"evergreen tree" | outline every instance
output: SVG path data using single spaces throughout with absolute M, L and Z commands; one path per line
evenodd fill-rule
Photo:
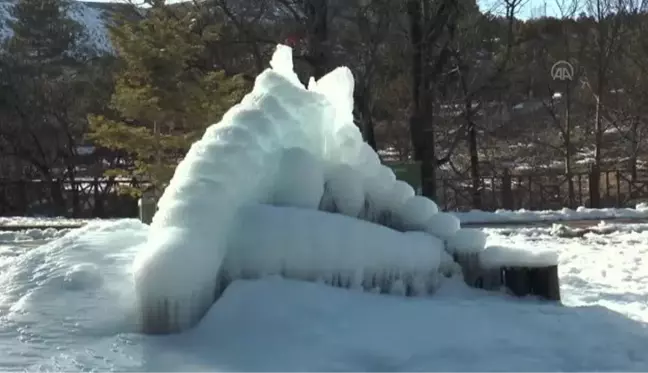
M 18 60 L 25 64 L 47 66 L 68 62 L 73 54 L 71 52 L 80 42 L 83 32 L 83 27 L 67 15 L 70 4 L 69 0 L 18 0 L 15 5 L 11 8 L 10 13 L 14 19 L 7 21 L 13 32 L 12 37 L 8 39 L 4 48 L 14 60 Z
M 87 92 L 80 98 L 77 94 L 91 83 L 77 80 L 86 67 L 75 59 L 75 48 L 82 39 L 82 27 L 68 16 L 69 0 L 17 0 L 10 9 L 11 19 L 7 21 L 13 34 L 0 45 L 0 84 L 2 88 L 0 95 L 0 114 L 4 120 L 0 132 L 0 143 L 4 150 L 2 156 L 17 157 L 21 163 L 37 170 L 41 178 L 51 180 L 62 176 L 61 171 L 74 172 L 73 163 L 77 141 L 84 130 L 87 119 L 79 114 L 88 103 Z
M 137 21 L 126 21 L 111 29 L 111 36 L 121 62 L 122 67 L 116 77 L 115 90 L 111 100 L 112 110 L 111 114 L 90 116 L 91 131 L 89 136 L 97 145 L 128 156 L 133 161 L 126 169 L 108 170 L 109 175 L 126 175 L 141 177 L 152 183 L 160 191 L 170 179 L 177 163 L 184 156 L 190 145 L 202 135 L 206 126 L 219 120 L 222 114 L 241 97 L 242 80 L 237 77 L 227 77 L 223 71 L 204 70 L 206 56 L 205 43 L 214 36 L 213 32 L 199 34 L 194 28 L 196 16 L 190 13 L 181 16 L 161 2 L 157 2 L 150 9 L 144 19 Z

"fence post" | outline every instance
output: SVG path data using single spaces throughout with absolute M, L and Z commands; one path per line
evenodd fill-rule
M 598 166 L 594 164 L 590 169 L 589 180 L 590 204 L 590 208 L 600 208 L 600 170 Z
M 155 196 L 154 190 L 152 188 L 146 190 L 142 193 L 142 197 L 138 201 L 139 217 L 141 222 L 145 224 L 150 224 L 157 209 L 157 200 Z
M 94 217 L 104 218 L 104 201 L 103 197 L 100 192 L 99 185 L 100 181 L 98 177 L 94 177 L 93 182 L 93 196 L 94 204 L 93 211 Z M 108 188 L 108 184 L 103 187 Z M 107 181 L 110 183 L 111 178 Z
M 619 208 L 623 207 L 623 201 L 621 185 L 622 181 L 621 174 L 619 170 L 616 170 L 615 174 L 616 190 L 616 207 Z
M 27 215 L 29 208 L 28 187 L 32 186 L 30 182 L 29 186 L 24 180 L 18 180 L 17 184 L 19 196 L 18 209 L 22 215 Z
M 513 210 L 512 182 L 511 174 L 508 168 L 505 168 L 503 173 L 502 180 L 502 207 L 507 210 Z
M 74 218 L 78 218 L 79 216 L 80 209 L 79 188 L 82 188 L 82 185 L 79 184 L 74 176 L 70 177 L 70 187 L 72 195 L 72 214 Z M 62 182 L 65 183 L 65 181 Z

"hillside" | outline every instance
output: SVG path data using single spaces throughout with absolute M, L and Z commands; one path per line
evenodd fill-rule
M 107 22 L 110 22 L 112 12 L 117 9 L 119 4 L 112 4 L 88 2 L 74 1 L 70 11 L 71 18 L 83 25 L 86 31 L 88 38 L 88 44 L 98 50 L 107 52 L 112 50 L 108 33 Z M 0 0 L 0 39 L 8 38 L 12 32 L 7 22 L 10 17 L 9 11 L 14 1 Z

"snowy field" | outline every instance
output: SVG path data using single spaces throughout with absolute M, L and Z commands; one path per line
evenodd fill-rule
M 148 227 L 133 220 L 95 222 L 37 248 L 42 241 L 28 241 L 0 246 L 0 346 L 2 371 L 32 370 L 81 371 L 91 370 L 146 371 L 489 371 L 647 371 L 648 363 L 648 228 L 640 224 L 631 229 L 611 229 L 574 238 L 563 237 L 553 228 L 487 229 L 489 243 L 531 248 L 551 246 L 559 251 L 561 288 L 565 307 L 467 288 L 458 281 L 448 280 L 432 298 L 410 298 L 372 294 L 311 283 L 271 278 L 233 283 L 196 328 L 176 336 L 147 337 L 137 333 L 131 266 L 139 244 L 146 241 Z

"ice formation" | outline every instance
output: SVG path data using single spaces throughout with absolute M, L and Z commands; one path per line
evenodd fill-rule
M 443 250 L 446 240 L 457 250 L 483 250 L 482 236 L 470 232 L 461 240 L 456 218 L 449 215 L 437 215 L 438 207 L 429 199 L 416 195 L 409 185 L 397 180 L 391 169 L 381 164 L 378 156 L 363 139 L 352 118 L 354 80 L 348 67 L 338 68 L 317 81 L 311 80 L 307 89 L 302 85 L 293 70 L 291 48 L 278 46 L 268 69 L 258 76 L 252 91 L 225 114 L 220 122 L 209 127 L 202 138 L 194 143 L 180 164 L 159 202 L 146 242 L 138 253 L 134 265 L 134 280 L 145 332 L 169 332 L 186 330 L 196 324 L 210 307 L 223 283 L 238 278 L 278 274 L 345 286 L 399 294 L 421 294 L 433 291 L 438 282 L 437 273 L 451 271 L 451 256 Z
M 289 278 L 323 282 L 344 287 L 369 290 L 377 289 L 387 294 L 393 281 L 402 280 L 407 294 L 422 295 L 432 292 L 437 281 L 438 269 L 444 247 L 439 239 L 420 232 L 410 232 L 406 234 L 353 218 L 312 210 L 288 207 L 279 207 L 259 204 L 243 208 L 239 215 L 239 226 L 230 243 L 224 266 L 225 277 L 230 279 L 257 278 L 267 275 L 283 275 Z M 255 232 L 248 235 L 242 232 Z
M 481 265 L 485 268 L 495 268 L 505 266 L 545 267 L 550 266 L 557 265 L 558 261 L 558 255 L 555 251 L 545 250 L 524 250 L 516 248 L 498 245 L 489 245 L 484 251 L 480 252 L 479 258 Z

